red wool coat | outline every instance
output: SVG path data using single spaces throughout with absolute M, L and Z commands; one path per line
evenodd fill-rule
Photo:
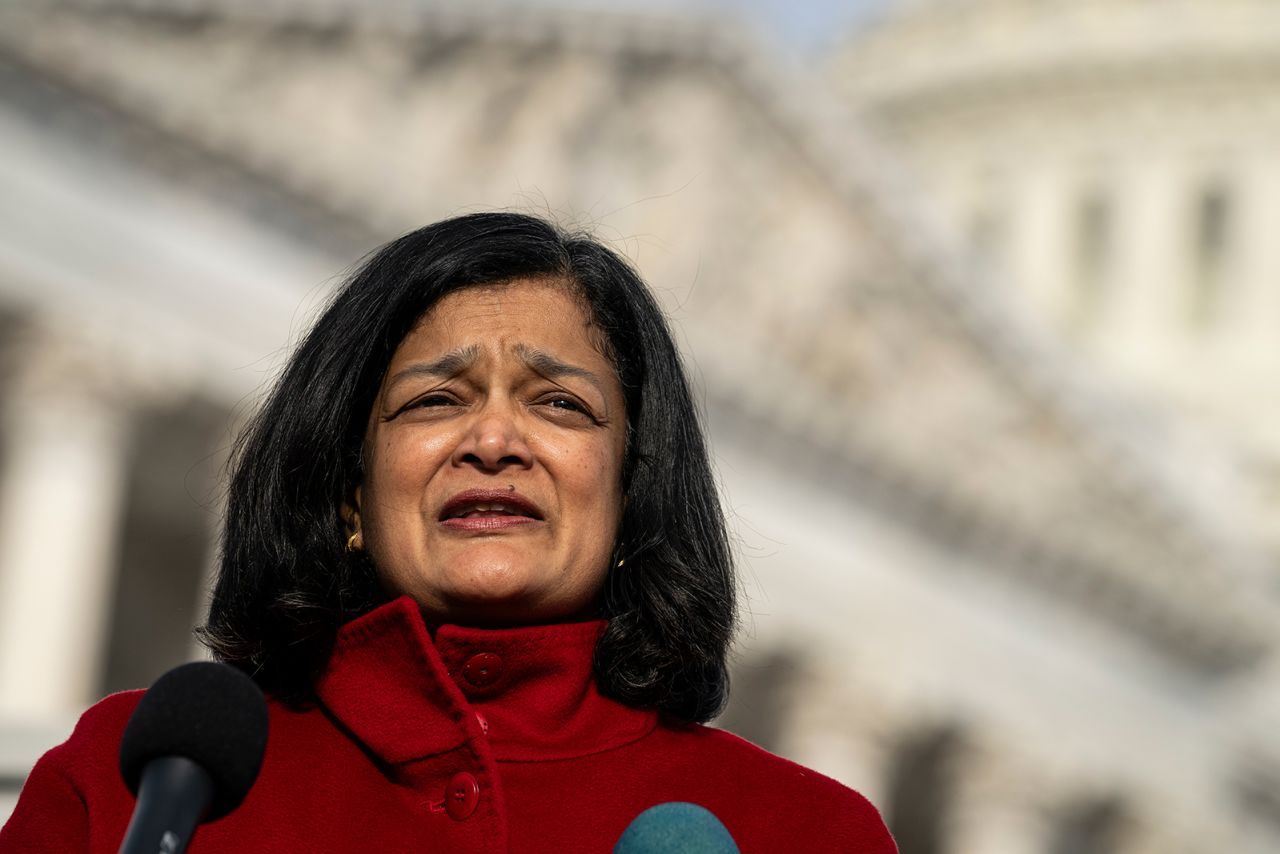
M 402 598 L 346 625 L 339 636 L 328 670 L 318 684 L 319 706 L 299 713 L 269 700 L 270 736 L 261 775 L 239 810 L 197 830 L 189 852 L 307 851 L 312 852 L 610 852 L 622 831 L 644 809 L 669 800 L 703 805 L 721 819 L 745 854 L 798 851 L 891 854 L 897 850 L 876 810 L 860 795 L 830 779 L 768 753 L 728 733 L 696 725 L 670 725 L 651 711 L 630 708 L 600 696 L 592 679 L 591 656 L 603 622 L 491 631 L 443 626 L 432 640 L 414 603 Z M 0 833 L 0 852 L 117 852 L 134 804 L 116 769 L 120 735 L 142 692 L 110 695 L 85 713 L 68 741 L 44 755 L 29 777 L 12 818 Z

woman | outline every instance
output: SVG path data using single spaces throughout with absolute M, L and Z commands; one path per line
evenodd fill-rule
M 437 223 L 394 241 L 372 256 L 337 295 L 295 354 L 237 450 L 220 569 L 204 638 L 217 657 L 250 672 L 270 698 L 270 737 L 262 773 L 238 812 L 198 830 L 191 851 L 300 850 L 608 852 L 634 816 L 657 803 L 689 800 L 715 812 L 746 853 L 784 850 L 893 852 L 894 846 L 874 808 L 852 790 L 703 725 L 723 707 L 727 689 L 725 658 L 735 618 L 735 584 L 724 524 L 690 391 L 660 310 L 630 266 L 600 244 L 520 214 L 480 214 Z M 39 762 L 0 841 L 23 850 L 115 851 L 133 805 L 114 767 L 120 733 L 140 695 L 133 692 L 109 697 L 84 714 L 73 736 Z

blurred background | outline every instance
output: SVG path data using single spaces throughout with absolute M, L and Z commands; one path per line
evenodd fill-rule
M 0 8 L 0 820 L 9 813 L 31 764 L 106 692 L 145 686 L 171 665 L 201 654 L 189 635 L 204 610 L 221 511 L 223 467 L 234 436 L 320 304 L 363 253 L 406 230 L 451 215 L 497 207 L 531 212 L 592 231 L 632 259 L 668 306 L 706 414 L 750 601 L 724 726 L 861 790 L 880 807 L 906 854 L 1117 854 L 1280 850 L 1280 202 L 1280 5 L 1267 0 L 853 0 L 674 3 L 231 0 L 11 2 Z

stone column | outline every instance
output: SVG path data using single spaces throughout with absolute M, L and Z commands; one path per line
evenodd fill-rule
M 1004 748 L 976 742 L 970 742 L 957 785 L 950 849 L 955 854 L 1039 854 L 1048 850 L 1049 830 L 1043 807 L 1046 781 L 1035 777 Z
M 1259 390 L 1266 389 L 1280 367 L 1280 339 L 1274 333 L 1280 318 L 1280 290 L 1274 286 L 1280 278 L 1280 243 L 1275 240 L 1275 231 L 1280 222 L 1280 168 L 1269 151 L 1265 154 L 1242 158 L 1238 168 L 1236 186 L 1240 188 L 1239 208 L 1234 224 L 1235 232 L 1228 237 L 1228 249 L 1232 257 L 1229 303 L 1221 325 L 1230 338 L 1231 371 Z M 1250 394 L 1248 404 L 1251 412 L 1257 413 L 1258 399 Z M 1273 406 L 1262 413 L 1273 419 L 1279 414 Z
M 889 706 L 875 680 L 849 661 L 820 656 L 805 661 L 802 673 L 791 688 L 793 698 L 791 711 L 781 745 L 783 755 L 830 776 L 857 790 L 883 811 L 888 809 L 888 769 L 892 758 L 893 738 L 900 723 L 900 710 Z M 827 648 L 839 648 L 832 638 Z
M 25 359 L 21 375 L 8 392 L 5 405 L 3 481 L 0 485 L 0 715 L 12 720 L 35 720 L 47 716 L 74 713 L 96 698 L 97 674 L 109 608 L 125 479 L 124 422 L 117 407 L 101 393 L 113 385 L 92 360 L 50 342 L 39 342 Z
M 1176 162 L 1169 158 L 1150 155 L 1131 165 L 1113 185 L 1115 205 L 1114 230 L 1114 297 L 1105 327 L 1099 330 L 1099 342 L 1107 357 L 1123 374 L 1164 385 L 1171 361 L 1182 359 L 1191 334 L 1188 299 L 1185 183 Z
M 1027 172 L 1018 189 L 1019 213 L 1014 224 L 1017 231 L 1010 240 L 1011 259 L 1010 268 L 1013 281 L 1023 291 L 1026 301 L 1047 324 L 1062 329 L 1072 318 L 1075 297 L 1069 277 L 1072 261 L 1069 250 L 1071 234 L 1068 204 L 1070 197 L 1062 172 L 1049 162 Z

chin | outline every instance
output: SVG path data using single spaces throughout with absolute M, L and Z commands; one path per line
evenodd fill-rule
M 545 606 L 539 607 L 534 574 L 529 566 L 522 561 L 495 560 L 491 558 L 460 561 L 451 566 L 433 597 L 441 601 L 445 612 L 442 616 L 448 622 L 463 622 L 480 625 L 515 624 L 537 621 Z
M 431 623 L 495 627 L 546 624 L 593 618 L 597 611 L 595 599 L 590 590 L 574 591 L 574 586 L 554 583 L 567 581 L 563 572 L 548 568 L 548 562 L 533 560 L 526 550 L 513 548 L 504 543 L 473 543 L 456 552 L 439 554 L 440 563 L 433 565 L 424 561 L 423 572 L 409 574 L 396 588 L 416 599 Z

